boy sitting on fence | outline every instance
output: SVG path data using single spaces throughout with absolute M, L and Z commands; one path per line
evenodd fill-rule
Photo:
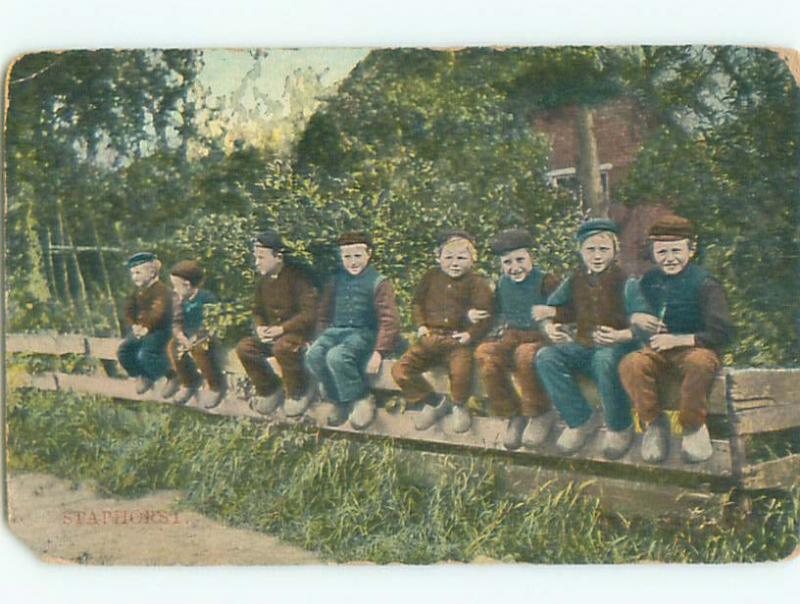
M 266 230 L 258 235 L 254 242 L 254 261 L 259 276 L 256 287 L 253 311 L 257 335 L 242 339 L 236 349 L 237 355 L 254 385 L 256 393 L 252 406 L 259 413 L 268 414 L 276 411 L 285 393 L 284 412 L 289 416 L 300 416 L 310 404 L 313 393 L 303 362 L 304 350 L 312 335 L 316 317 L 317 291 L 307 270 L 302 266 L 287 262 L 287 256 L 291 250 L 285 245 L 281 236 L 275 230 Z M 274 356 L 282 371 L 283 393 L 280 380 L 268 363 L 268 356 Z
M 331 427 L 341 425 L 349 418 L 351 426 L 356 429 L 363 429 L 371 423 L 375 414 L 375 400 L 369 389 L 365 374 L 378 374 L 383 359 L 397 347 L 400 331 L 400 320 L 392 284 L 371 265 L 373 250 L 371 238 L 365 233 L 353 232 L 344 234 L 337 240 L 342 268 L 326 285 L 321 300 L 318 318 L 318 336 L 308 351 L 306 358 L 310 370 L 318 380 L 324 391 L 324 396 L 335 404 L 334 413 L 326 420 Z
M 172 338 L 167 349 L 171 365 L 177 377 L 170 380 L 162 393 L 165 398 L 175 395 L 174 402 L 181 405 L 186 404 L 195 393 L 202 382 L 206 382 L 206 388 L 201 391 L 198 397 L 199 403 L 206 409 L 214 408 L 220 403 L 224 394 L 224 377 L 214 357 L 215 345 L 203 322 L 203 305 L 216 303 L 217 299 L 214 294 L 200 287 L 204 274 L 202 269 L 197 262 L 190 260 L 183 260 L 174 265 L 170 272 L 170 278 L 175 294 L 173 302 Z
M 503 441 L 504 447 L 515 450 L 522 444 L 531 448 L 541 444 L 547 436 L 555 419 L 555 414 L 538 378 L 534 365 L 535 354 L 547 343 L 547 339 L 538 329 L 532 315 L 532 306 L 546 304 L 547 298 L 560 283 L 557 278 L 534 267 L 531 249 L 533 242 L 531 235 L 523 229 L 511 229 L 499 233 L 492 242 L 492 251 L 499 257 L 501 274 L 495 293 L 496 319 L 491 339 L 480 344 L 476 350 L 475 355 L 486 392 L 496 415 L 509 419 Z M 518 393 L 511 376 L 519 387 Z
M 681 447 L 684 458 L 690 462 L 704 461 L 712 457 L 713 451 L 706 423 L 708 396 L 721 363 L 718 352 L 730 340 L 733 328 L 724 291 L 721 284 L 703 268 L 691 261 L 697 250 L 693 225 L 683 217 L 669 215 L 659 219 L 649 230 L 650 250 L 657 266 L 642 277 L 639 287 L 649 307 L 647 319 L 641 322 L 641 328 L 649 335 L 648 346 L 625 357 L 619 366 L 622 382 L 646 428 L 642 441 L 641 452 L 644 460 L 653 463 L 662 462 L 668 454 L 670 427 L 658 397 L 658 383 L 668 372 L 677 372 L 682 380 L 678 418 L 683 430 Z
M 619 250 L 617 223 L 607 219 L 590 219 L 580 226 L 576 234 L 583 266 L 570 275 L 549 298 L 546 306 L 534 308 L 534 317 L 544 321 L 544 328 L 553 345 L 542 349 L 537 355 L 536 365 L 542 384 L 567 425 L 555 444 L 562 453 L 570 454 L 581 448 L 603 422 L 603 418 L 588 404 L 575 379 L 575 373 L 587 374 L 596 382 L 602 402 L 607 430 L 603 448 L 603 455 L 609 459 L 619 458 L 629 449 L 634 433 L 631 405 L 619 379 L 618 366 L 623 356 L 639 346 L 629 325 L 628 315 L 643 309 L 644 305 L 632 292 L 636 292 L 615 260 Z M 576 322 L 575 338 L 560 327 L 563 322 Z
M 165 375 L 169 366 L 166 353 L 166 347 L 170 337 L 172 294 L 168 287 L 159 280 L 160 262 L 154 254 L 149 252 L 140 252 L 130 257 L 127 262 L 131 278 L 136 288 L 129 298 L 125 306 L 125 316 L 131 330 L 117 351 L 118 360 L 129 376 L 136 378 L 136 393 L 142 394 L 151 389 L 155 381 Z
M 403 398 L 411 405 L 425 405 L 415 417 L 415 429 L 425 430 L 452 411 L 452 430 L 458 433 L 470 430 L 471 416 L 466 406 L 471 392 L 474 347 L 489 329 L 493 294 L 489 282 L 471 271 L 477 255 L 473 236 L 463 231 L 454 230 L 443 233 L 438 240 L 437 254 L 439 267 L 428 271 L 423 277 L 416 290 L 413 301 L 413 316 L 418 328 L 418 339 L 392 368 L 392 376 L 401 389 Z M 422 374 L 437 365 L 447 365 L 449 372 L 451 398 L 436 394 Z M 469 309 L 486 311 L 476 323 L 470 323 L 468 313 Z

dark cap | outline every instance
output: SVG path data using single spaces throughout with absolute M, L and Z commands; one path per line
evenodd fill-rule
M 654 240 L 675 241 L 677 240 L 690 239 L 694 237 L 694 229 L 692 223 L 687 219 L 677 215 L 670 214 L 659 218 L 650 228 L 648 234 L 648 240 Z
M 337 238 L 336 243 L 338 246 L 355 245 L 361 244 L 365 245 L 372 250 L 373 245 L 371 237 L 367 233 L 359 231 L 354 231 L 352 232 L 348 232 L 343 234 Z
M 475 237 L 465 230 L 453 229 L 449 229 L 440 233 L 437 239 L 437 243 L 440 247 L 452 239 L 460 238 L 468 240 L 475 246 Z
M 276 231 L 272 229 L 268 229 L 263 231 L 256 236 L 254 241 L 254 245 L 271 249 L 277 252 L 286 252 L 290 250 L 285 244 L 280 234 Z
M 528 249 L 533 246 L 533 239 L 530 233 L 524 229 L 516 228 L 502 231 L 495 236 L 491 243 L 491 250 L 496 255 L 502 255 L 514 250 L 523 248 Z
M 127 261 L 127 265 L 129 269 L 139 265 L 155 261 L 157 259 L 156 255 L 150 252 L 138 252 L 130 257 Z
M 610 219 L 604 218 L 594 218 L 586 221 L 581 224 L 577 231 L 576 237 L 580 244 L 582 243 L 588 238 L 596 234 L 603 232 L 609 232 L 618 236 L 619 228 L 616 222 Z
M 182 260 L 175 264 L 172 268 L 170 272 L 171 275 L 187 280 L 192 286 L 196 286 L 203 280 L 204 272 L 198 263 L 192 260 Z

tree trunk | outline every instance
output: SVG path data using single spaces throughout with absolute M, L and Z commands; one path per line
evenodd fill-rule
M 103 252 L 100 243 L 97 229 L 94 220 L 90 220 L 94 239 L 96 244 L 98 259 L 106 295 L 108 300 L 111 321 L 111 325 L 114 334 L 118 337 L 121 335 L 121 332 L 117 315 L 115 301 L 111 284 Z
M 599 218 L 608 216 L 609 204 L 603 193 L 596 139 L 593 124 L 593 113 L 589 107 L 581 105 L 577 109 L 578 157 L 576 171 L 582 194 L 582 203 L 584 212 L 588 213 L 589 217 Z
M 58 251 L 57 255 L 58 263 L 58 267 L 56 270 L 64 295 L 64 299 L 73 312 L 77 314 L 77 308 L 70 283 L 67 263 L 63 253 L 65 246 L 65 231 L 61 212 L 56 212 L 57 226 L 57 237 Z

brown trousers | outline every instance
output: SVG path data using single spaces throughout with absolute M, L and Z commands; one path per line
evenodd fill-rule
M 392 376 L 401 389 L 403 396 L 409 404 L 417 404 L 428 401 L 433 394 L 433 390 L 422 374 L 435 366 L 447 365 L 449 374 L 451 398 L 455 404 L 460 405 L 466 403 L 470 395 L 472 383 L 473 347 L 469 345 L 462 345 L 448 333 L 435 333 L 422 337 L 410 347 L 392 367 Z
M 255 336 L 248 337 L 241 340 L 236 349 L 237 355 L 254 385 L 258 396 L 268 396 L 277 390 L 281 382 L 280 378 L 275 374 L 267 361 L 267 357 L 274 356 L 281 368 L 285 394 L 288 398 L 297 398 L 303 395 L 306 391 L 308 383 L 308 378 L 303 361 L 306 341 L 304 337 L 293 332 L 282 336 L 273 342 L 266 343 L 262 342 Z
M 544 413 L 552 406 L 538 378 L 534 364 L 534 359 L 539 349 L 547 344 L 536 331 L 508 329 L 498 340 L 484 342 L 474 351 L 483 383 L 495 414 L 504 417 L 519 415 L 534 417 Z M 520 390 L 519 395 L 512 380 L 512 375 Z
M 658 396 L 658 382 L 670 372 L 677 373 L 681 380 L 681 390 L 679 406 L 679 422 L 684 429 L 691 430 L 698 428 L 706 422 L 708 397 L 721 362 L 717 354 L 709 349 L 697 347 L 684 347 L 658 352 L 648 347 L 628 354 L 622 361 L 619 368 L 621 381 L 635 408 L 641 421 L 648 425 L 654 421 L 662 411 L 662 405 Z
M 198 382 L 198 367 L 203 378 L 211 391 L 219 392 L 223 388 L 224 378 L 214 358 L 215 345 L 213 341 L 209 339 L 195 345 L 188 351 L 179 352 L 177 339 L 172 338 L 168 344 L 167 351 L 170 362 L 182 386 L 189 388 L 196 386 Z

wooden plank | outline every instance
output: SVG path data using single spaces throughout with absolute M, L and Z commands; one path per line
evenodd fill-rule
M 509 455 L 500 442 L 507 422 L 499 418 L 475 417 L 470 431 L 458 435 L 450 431 L 450 417 L 425 431 L 417 431 L 413 424 L 414 410 L 403 413 L 391 413 L 379 408 L 373 422 L 366 430 L 356 431 L 347 424 L 336 428 L 328 427 L 325 422 L 332 409 L 332 404 L 314 404 L 305 417 L 300 419 L 286 418 L 281 408 L 268 418 L 270 422 L 279 424 L 311 422 L 323 431 L 361 434 L 419 443 L 454 446 L 458 448 L 486 451 L 501 451 Z M 169 403 L 158 395 L 162 383 L 157 383 L 154 389 L 142 395 L 135 394 L 134 381 L 84 375 L 56 374 L 60 388 L 130 400 L 145 400 Z M 666 471 L 679 471 L 711 477 L 730 477 L 732 469 L 728 441 L 713 440 L 714 454 L 710 460 L 688 466 L 680 458 L 680 440 L 672 437 L 670 457 L 656 468 Z M 602 454 L 602 429 L 584 448 L 571 458 L 606 465 L 613 464 L 653 471 L 655 466 L 645 463 L 640 456 L 641 436 L 637 435 L 634 444 L 626 456 L 613 462 L 605 459 Z M 264 417 L 249 409 L 246 401 L 231 394 L 210 414 L 251 417 Z M 531 458 L 560 459 L 565 458 L 554 446 L 559 432 L 557 428 L 544 445 L 533 450 L 522 449 L 512 454 Z M 197 401 L 193 399 L 188 407 L 197 409 Z
M 746 401 L 755 400 L 762 401 L 766 404 L 800 404 L 800 369 L 739 369 L 728 371 L 730 383 L 730 395 L 733 401 Z
M 736 414 L 739 434 L 753 434 L 788 429 L 800 426 L 800 404 L 781 405 L 738 411 Z
M 8 334 L 6 340 L 6 352 L 11 353 L 20 353 L 25 352 L 37 354 L 61 355 L 70 353 L 77 354 L 84 354 L 86 350 L 85 338 L 80 335 L 30 334 Z
M 103 360 L 117 360 L 117 351 L 120 345 L 124 340 L 121 338 L 110 338 L 86 337 L 87 355 Z
M 752 465 L 743 468 L 742 477 L 742 486 L 748 489 L 781 488 L 787 489 L 800 483 L 800 454 L 796 454 L 779 459 Z

